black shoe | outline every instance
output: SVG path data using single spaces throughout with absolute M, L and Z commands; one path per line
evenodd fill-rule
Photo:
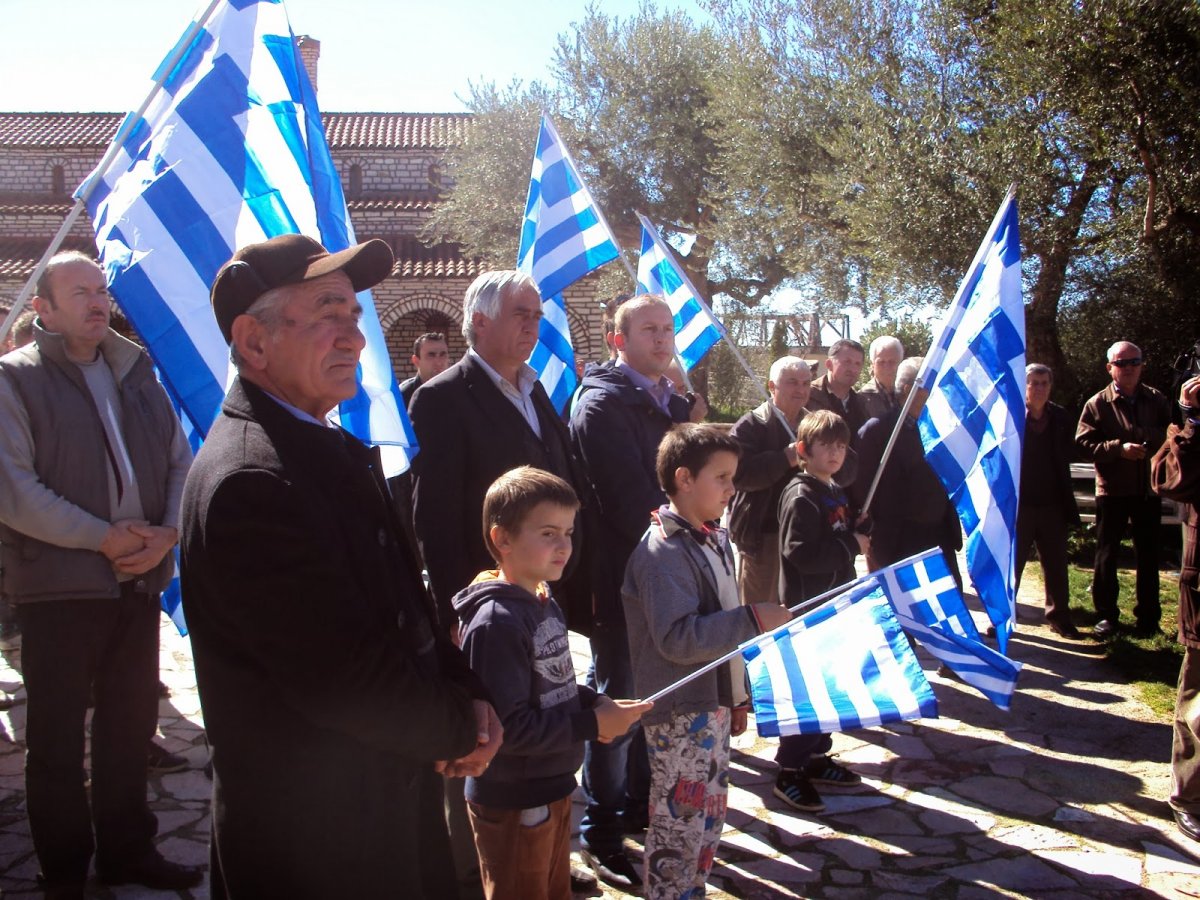
M 852 788 L 860 786 L 862 782 L 861 776 L 838 763 L 826 755 L 812 758 L 805 767 L 803 774 L 808 781 L 814 786 L 819 785 L 826 787 L 845 788 Z
M 1162 634 L 1161 628 L 1157 622 L 1147 622 L 1145 623 L 1138 623 L 1133 632 L 1136 637 L 1143 638 L 1151 638 Z
M 98 868 L 97 873 L 99 881 L 104 885 L 139 884 L 157 890 L 172 890 L 177 891 L 195 887 L 203 881 L 203 871 L 198 868 L 182 865 L 168 861 L 155 852 L 151 852 L 137 862 L 117 868 Z
M 43 900 L 85 900 L 85 881 L 49 881 L 39 872 L 36 877 L 37 886 L 42 892 Z
M 1046 625 L 1053 632 L 1059 636 L 1071 640 L 1082 640 L 1083 636 L 1075 627 L 1072 623 L 1062 623 L 1052 620 L 1046 620 Z
M 595 853 L 585 848 L 580 850 L 582 859 L 592 870 L 600 881 L 627 892 L 640 891 L 643 881 L 632 862 L 623 849 L 604 854 Z
M 1120 629 L 1118 622 L 1116 620 L 1104 619 L 1096 623 L 1093 630 L 1094 636 L 1099 639 L 1104 640 L 1116 635 Z
M 622 827 L 625 834 L 635 835 L 644 832 L 648 829 L 649 822 L 648 803 L 646 807 L 625 810 L 621 815 Z
M 590 893 L 598 888 L 597 877 L 590 871 L 572 864 L 570 867 L 570 879 L 571 889 L 573 893 Z
M 155 774 L 164 774 L 182 771 L 189 768 L 189 762 L 185 757 L 171 753 L 151 740 L 148 751 L 148 771 Z
M 1174 810 L 1174 817 L 1179 830 L 1186 836 L 1195 841 L 1200 842 L 1200 818 L 1190 813 L 1178 810 Z
M 774 788 L 774 794 L 794 809 L 804 812 L 816 813 L 825 810 L 825 805 L 816 789 L 809 780 L 800 771 L 784 769 L 779 772 Z

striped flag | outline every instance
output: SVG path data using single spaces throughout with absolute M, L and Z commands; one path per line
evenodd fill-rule
M 641 253 L 638 266 L 637 279 L 639 292 L 663 296 L 674 314 L 676 351 L 685 368 L 690 371 L 709 350 L 725 336 L 725 330 L 683 271 L 679 268 L 655 227 L 639 212 L 638 217 L 642 227 Z
M 742 651 L 750 683 L 759 736 L 828 733 L 917 718 L 937 716 L 937 701 L 879 583 L 869 577 L 819 608 L 792 621 Z
M 534 158 L 518 254 L 518 269 L 532 276 L 543 299 L 544 317 L 540 325 L 539 342 L 529 359 L 557 410 L 562 411 L 577 385 L 574 354 L 562 290 L 587 274 L 620 256 L 617 243 L 549 117 L 543 114 Z
M 1015 617 L 1015 535 L 1025 411 L 1025 325 L 1021 290 L 1020 251 L 1015 193 L 1011 189 L 994 219 L 959 290 L 918 377 L 917 386 L 930 394 L 917 422 L 927 458 L 953 500 L 966 535 L 966 556 L 969 575 L 997 632 L 1000 649 L 1005 652 Z
M 933 548 L 871 574 L 883 585 L 903 628 L 933 655 L 1002 710 L 1008 710 L 1022 665 L 995 651 L 983 643 L 940 548 Z
M 121 149 L 106 171 L 94 171 L 76 196 L 95 183 L 87 204 L 110 289 L 146 345 L 169 390 L 199 434 L 205 435 L 220 406 L 229 379 L 228 350 L 209 307 L 209 289 L 219 267 L 240 247 L 286 233 L 306 233 L 334 253 L 356 243 L 338 176 L 330 156 L 313 89 L 300 59 L 283 6 L 274 0 L 222 0 L 188 43 L 177 64 L 154 75 L 165 80 L 142 117 L 127 116 L 115 139 Z M 359 367 L 359 392 L 339 407 L 335 418 L 358 437 L 381 446 L 388 474 L 401 472 L 418 448 L 398 390 L 370 291 L 362 293 L 362 328 L 367 342 Z

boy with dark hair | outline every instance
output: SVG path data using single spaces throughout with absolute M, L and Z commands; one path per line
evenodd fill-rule
M 791 616 L 778 603 L 740 605 L 731 552 L 724 530 L 717 523 L 734 491 L 733 480 L 740 450 L 736 440 L 714 427 L 687 424 L 675 427 L 662 438 L 656 461 L 657 475 L 670 501 L 652 514 L 650 527 L 628 561 L 622 593 L 637 695 L 644 697 L 673 683 L 759 633 L 784 624 Z M 702 896 L 726 815 L 730 737 L 746 730 L 747 712 L 744 670 L 738 657 L 666 695 L 643 720 L 651 772 L 649 825 L 645 845 L 646 896 L 651 899 Z
M 797 433 L 797 450 L 805 468 L 787 484 L 779 501 L 779 531 L 781 570 L 780 593 L 784 607 L 794 606 L 855 578 L 854 557 L 869 550 L 869 537 L 853 531 L 852 513 L 845 491 L 832 478 L 844 463 L 850 438 L 850 429 L 843 417 L 827 410 L 812 411 L 801 421 Z M 814 785 L 851 788 L 861 783 L 861 778 L 827 756 L 833 741 L 828 734 L 811 735 L 790 735 L 781 737 L 775 760 L 780 767 L 774 790 L 775 795 L 794 808 L 806 812 L 821 812 L 825 807 Z
M 494 705 L 504 729 L 504 745 L 484 774 L 466 780 L 466 795 L 487 900 L 570 900 L 571 890 L 569 869 L 571 796 L 576 786 L 575 773 L 582 762 L 584 740 L 610 741 L 624 734 L 651 704 L 613 700 L 575 683 L 564 618 L 546 583 L 559 579 L 572 551 L 571 536 L 579 503 L 574 490 L 558 476 L 526 465 L 503 474 L 488 488 L 483 505 L 483 538 L 499 569 L 483 572 L 452 601 L 462 624 L 462 647 L 472 667 L 492 693 Z

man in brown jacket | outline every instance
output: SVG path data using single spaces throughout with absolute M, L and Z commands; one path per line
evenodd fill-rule
M 1137 633 L 1147 635 L 1157 632 L 1161 616 L 1158 568 L 1158 532 L 1161 515 L 1159 499 L 1151 492 L 1149 460 L 1163 443 L 1171 417 L 1170 401 L 1155 389 L 1140 383 L 1143 360 L 1139 347 L 1123 340 L 1109 347 L 1106 368 L 1114 381 L 1086 402 L 1074 437 L 1080 451 L 1095 464 L 1096 473 L 1096 552 L 1092 595 L 1099 619 L 1094 634 L 1101 639 L 1112 636 L 1119 629 L 1117 558 L 1126 523 L 1130 521 L 1137 564 L 1135 617 Z
M 1183 428 L 1171 425 L 1166 442 L 1154 458 L 1152 468 L 1153 486 L 1159 495 L 1186 503 L 1185 538 L 1180 579 L 1179 622 L 1178 640 L 1184 645 L 1184 658 L 1178 682 L 1172 753 L 1172 788 L 1169 800 L 1180 831 L 1192 840 L 1200 841 L 1200 581 L 1198 575 L 1197 529 L 1200 519 L 1197 508 L 1200 503 L 1200 443 L 1196 431 L 1200 418 L 1200 377 L 1194 377 L 1182 384 L 1180 402 L 1186 420 Z

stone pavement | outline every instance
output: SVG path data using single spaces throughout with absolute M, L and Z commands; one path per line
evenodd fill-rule
M 787 812 L 773 794 L 773 742 L 748 734 L 736 739 L 729 815 L 709 890 L 710 897 L 931 898 L 1037 897 L 1041 898 L 1200 897 L 1200 847 L 1177 833 L 1164 800 L 1169 788 L 1170 725 L 1133 698 L 1091 643 L 1062 641 L 1041 624 L 1038 581 L 1030 576 L 1023 588 L 1012 654 L 1026 664 L 1010 714 L 997 711 L 975 691 L 939 675 L 927 656 L 922 660 L 939 700 L 941 718 L 835 736 L 835 753 L 866 780 L 863 787 L 851 793 L 825 793 L 827 811 L 815 817 Z M 172 696 L 160 703 L 161 741 L 190 759 L 192 770 L 150 779 L 152 807 L 159 818 L 161 851 L 170 858 L 194 864 L 207 860 L 209 782 L 201 771 L 206 755 L 188 642 L 163 618 L 161 672 Z M 36 865 L 24 812 L 21 745 L 25 705 L 19 677 L 19 651 L 5 651 L 0 666 L 0 688 L 14 692 L 18 703 L 0 715 L 0 896 L 35 896 Z M 162 896 L 143 889 L 93 887 L 96 897 L 123 898 Z M 586 668 L 586 641 L 573 641 L 578 672 Z M 207 884 L 181 897 L 208 898 Z M 638 856 L 641 846 L 631 838 L 629 848 Z

